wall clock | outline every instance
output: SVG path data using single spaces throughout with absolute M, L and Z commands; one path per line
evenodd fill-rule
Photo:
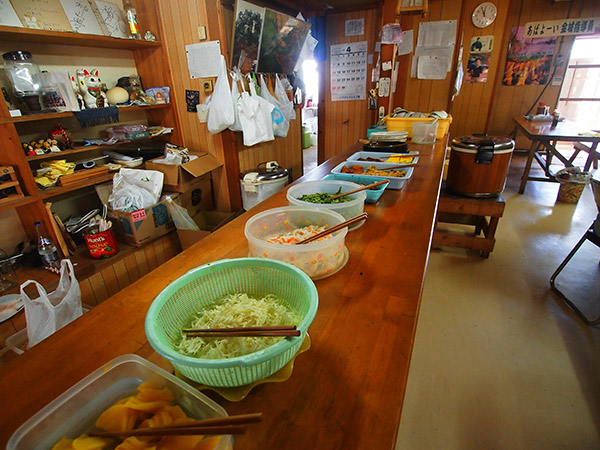
M 472 21 L 475 26 L 479 28 L 484 28 L 492 24 L 496 18 L 497 12 L 497 8 L 493 3 L 489 2 L 485 2 L 478 5 L 474 10 L 472 14 Z

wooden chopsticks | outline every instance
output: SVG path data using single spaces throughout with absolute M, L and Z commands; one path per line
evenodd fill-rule
M 395 170 L 399 170 L 404 169 L 410 167 L 414 167 L 418 165 L 418 163 L 412 163 L 414 164 L 409 164 L 401 165 L 390 167 L 379 169 L 384 171 Z
M 180 435 L 215 435 L 238 434 L 244 434 L 246 430 L 245 424 L 262 422 L 262 413 L 245 414 L 220 418 L 208 419 L 175 426 L 149 428 L 145 428 L 119 432 L 95 432 L 89 433 L 89 436 L 98 437 L 114 437 L 119 438 L 133 436 L 157 436 Z
M 287 325 L 283 326 L 241 327 L 202 329 L 182 329 L 183 333 L 185 333 L 187 337 L 273 337 L 282 336 L 286 337 L 293 336 L 298 336 L 302 335 L 295 325 Z
M 320 238 L 351 225 L 357 222 L 367 219 L 368 215 L 365 211 L 363 213 L 353 218 L 347 220 L 339 224 L 325 230 L 299 242 L 295 245 L 300 245 L 315 241 Z

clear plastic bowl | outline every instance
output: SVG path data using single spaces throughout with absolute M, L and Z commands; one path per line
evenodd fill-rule
M 197 420 L 227 416 L 226 410 L 206 396 L 176 377 L 137 355 L 130 354 L 120 356 L 103 365 L 62 394 L 20 426 L 10 438 L 7 445 L 7 450 L 48 450 L 64 437 L 75 438 L 93 429 L 95 422 L 102 412 L 121 399 L 136 393 L 139 385 L 143 382 L 151 382 L 157 386 L 169 388 L 174 395 L 176 404 L 182 408 L 187 415 Z M 215 450 L 232 450 L 233 441 L 231 436 L 223 436 Z
M 290 187 L 287 192 L 287 197 L 289 204 L 293 206 L 308 207 L 320 209 L 327 209 L 340 214 L 346 219 L 350 219 L 361 214 L 364 209 L 364 204 L 367 196 L 364 190 L 354 194 L 348 195 L 354 200 L 346 202 L 327 204 L 320 204 L 302 201 L 297 198 L 308 194 L 323 193 L 336 194 L 351 191 L 362 186 L 348 181 L 336 180 L 317 180 L 303 183 Z M 364 221 L 361 221 L 356 224 L 348 228 L 351 231 L 363 225 Z
M 246 222 L 244 233 L 248 241 L 250 256 L 274 259 L 291 264 L 300 269 L 313 279 L 319 279 L 331 275 L 342 268 L 348 260 L 347 250 L 344 245 L 347 228 L 334 233 L 332 238 L 301 245 L 285 245 L 266 242 L 266 239 L 276 234 L 283 234 L 308 225 L 324 225 L 333 226 L 345 221 L 344 217 L 334 211 L 326 209 L 291 207 L 282 207 L 265 211 L 254 216 Z

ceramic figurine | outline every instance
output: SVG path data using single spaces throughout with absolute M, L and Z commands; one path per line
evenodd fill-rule
M 80 91 L 86 106 L 88 108 L 104 107 L 106 103 L 106 96 L 100 89 L 102 83 L 100 78 L 98 76 L 98 70 L 96 69 L 89 72 L 84 69 L 78 69 L 76 73 Z
M 70 76 L 73 89 L 79 108 L 82 110 L 86 107 L 84 102 L 78 86 L 78 83 L 74 76 Z

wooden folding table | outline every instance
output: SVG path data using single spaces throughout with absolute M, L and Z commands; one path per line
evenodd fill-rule
M 537 181 L 548 181 L 555 182 L 554 174 L 550 171 L 550 164 L 554 156 L 568 167 L 573 167 L 572 159 L 568 159 L 557 150 L 556 143 L 560 141 L 579 143 L 590 143 L 588 158 L 583 169 L 588 170 L 594 160 L 600 140 L 600 135 L 582 134 L 590 131 L 568 120 L 563 120 L 553 127 L 551 122 L 541 121 L 530 121 L 521 116 L 513 118 L 518 130 L 522 132 L 532 141 L 529 151 L 527 162 L 522 176 L 519 193 L 523 193 L 528 180 Z M 545 177 L 532 177 L 528 175 L 534 158 L 544 170 Z M 545 158 L 540 155 L 545 152 Z

